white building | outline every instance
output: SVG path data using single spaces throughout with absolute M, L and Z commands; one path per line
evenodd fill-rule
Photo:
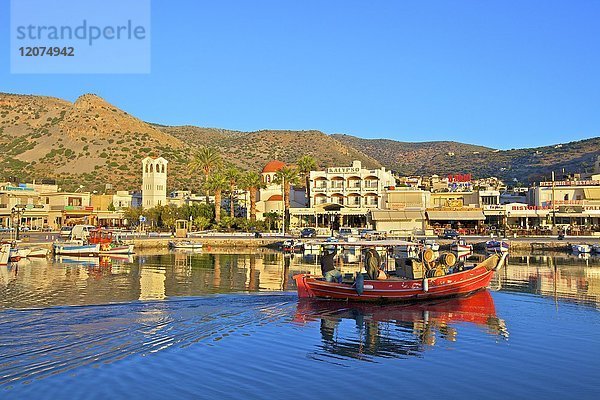
M 146 209 L 167 204 L 167 167 L 168 161 L 161 157 L 155 158 L 147 157 L 142 160 L 142 171 L 143 175 L 142 182 L 142 207 Z
M 360 161 L 353 161 L 352 166 L 348 167 L 331 167 L 324 171 L 311 171 L 309 177 L 309 208 L 290 208 L 292 226 L 311 226 L 333 231 L 343 226 L 366 227 L 370 225 L 370 211 L 385 208 L 384 191 L 388 188 L 396 185 L 396 180 L 392 173 L 384 168 L 374 169 L 363 168 Z
M 331 167 L 324 171 L 310 171 L 310 207 L 330 203 L 350 207 L 359 208 L 363 207 L 370 208 L 383 208 L 383 200 L 382 195 L 385 188 L 396 186 L 396 180 L 392 173 L 384 168 L 376 169 L 369 169 L 363 168 L 360 161 L 353 161 L 352 167 Z

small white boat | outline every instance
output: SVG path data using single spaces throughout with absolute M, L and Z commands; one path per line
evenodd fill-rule
M 509 242 L 502 240 L 490 240 L 485 243 L 486 247 L 487 252 L 508 252 L 510 247 Z
M 304 245 L 304 252 L 307 253 L 320 253 L 321 251 L 322 243 L 318 242 L 305 242 Z
M 70 242 L 57 242 L 53 244 L 53 251 L 55 255 L 64 255 L 86 257 L 91 257 L 98 256 L 100 252 L 100 244 L 85 244 L 81 241 L 72 241 Z
M 7 265 L 9 261 L 10 257 L 11 249 L 11 244 L 7 243 L 1 243 L 0 246 L 0 265 Z
M 28 258 L 45 258 L 48 256 L 49 250 L 45 248 L 32 248 L 34 249 L 30 249 L 30 254 L 29 252 Z
M 469 253 L 473 252 L 473 247 L 471 244 L 467 244 L 467 242 L 463 239 L 459 239 L 452 243 L 451 247 L 451 251 L 458 253 Z
M 183 240 L 181 241 L 169 241 L 169 247 L 175 249 L 201 249 L 202 247 L 202 243 L 190 241 L 188 240 Z
M 286 252 L 299 252 L 304 251 L 304 242 L 300 240 L 288 239 L 289 240 L 285 240 L 282 244 L 282 250 Z
M 24 248 L 12 247 L 10 251 L 10 260 L 13 261 L 18 261 L 29 256 L 31 250 L 26 248 Z
M 434 251 L 439 251 L 440 245 L 437 243 L 432 239 L 426 239 L 424 242 L 424 246 L 426 249 L 430 249 Z
M 590 253 L 591 251 L 591 246 L 586 244 L 573 244 L 572 247 L 572 251 L 575 253 Z

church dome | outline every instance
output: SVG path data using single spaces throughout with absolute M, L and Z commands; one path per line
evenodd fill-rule
M 262 171 L 262 173 L 273 173 L 278 171 L 287 165 L 284 162 L 276 160 L 272 161 L 268 162 L 265 166 Z

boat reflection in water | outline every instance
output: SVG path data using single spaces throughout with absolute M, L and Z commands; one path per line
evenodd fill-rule
M 319 321 L 322 340 L 322 350 L 329 354 L 351 358 L 368 359 L 377 357 L 394 358 L 404 358 L 410 356 L 417 356 L 429 347 L 435 346 L 440 339 L 451 342 L 457 341 L 460 328 L 466 329 L 465 323 L 473 324 L 484 329 L 486 333 L 505 340 L 510 336 L 503 320 L 497 317 L 493 298 L 487 289 L 465 297 L 458 297 L 428 302 L 388 304 L 382 305 L 362 303 L 353 303 L 308 299 L 299 299 L 294 322 L 304 324 Z M 347 329 L 347 322 L 354 325 L 356 329 Z M 313 358 L 319 358 L 317 352 Z

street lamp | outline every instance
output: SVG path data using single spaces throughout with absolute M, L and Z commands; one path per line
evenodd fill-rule
M 21 216 L 24 212 L 26 207 L 22 205 L 14 205 L 11 211 L 11 215 L 13 218 L 13 222 L 16 216 L 17 223 L 16 226 L 16 231 L 15 240 L 19 241 L 20 237 L 20 230 Z

